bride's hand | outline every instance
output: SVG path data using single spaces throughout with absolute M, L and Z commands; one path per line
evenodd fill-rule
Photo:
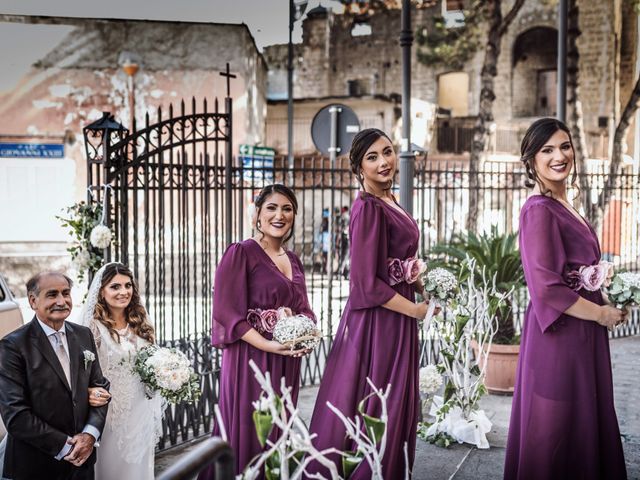
M 105 389 L 101 387 L 88 387 L 89 397 L 89 405 L 92 407 L 101 407 L 107 404 L 111 398 L 110 393 Z

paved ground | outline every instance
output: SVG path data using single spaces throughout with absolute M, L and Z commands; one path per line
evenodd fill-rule
M 501 479 L 511 404 L 511 397 L 488 395 L 481 400 L 481 406 L 492 421 L 494 427 L 488 437 L 491 445 L 490 450 L 481 450 L 465 445 L 455 445 L 446 450 L 418 440 L 414 470 L 414 480 L 442 480 L 446 479 L 467 480 Z M 628 476 L 629 480 L 640 480 L 640 376 L 638 372 L 640 368 L 640 336 L 612 340 L 611 345 L 616 404 L 627 464 Z M 304 418 L 310 418 L 318 388 L 303 388 L 299 401 L 300 409 Z M 159 472 L 190 447 L 173 450 L 156 456 L 157 470 Z

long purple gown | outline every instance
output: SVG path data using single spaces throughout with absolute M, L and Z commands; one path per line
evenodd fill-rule
M 419 232 L 415 221 L 378 198 L 362 192 L 353 204 L 350 224 L 351 256 L 350 293 L 322 379 L 309 431 L 318 435 L 314 445 L 321 450 L 333 447 L 342 450 L 355 450 L 355 444 L 346 440 L 343 424 L 325 404 L 329 401 L 351 419 L 356 416 L 358 403 L 372 391 L 366 381 L 368 376 L 379 389 L 391 384 L 391 389 L 387 404 L 388 410 L 388 433 L 383 465 L 384 479 L 403 478 L 406 467 L 403 445 L 407 444 L 410 469 L 414 460 L 419 399 L 418 386 L 418 331 L 416 319 L 394 312 L 381 306 L 398 293 L 410 300 L 414 301 L 414 286 L 403 282 L 390 287 L 387 269 L 387 258 L 405 259 L 415 255 L 418 247 Z M 369 466 L 363 461 L 349 479 L 368 479 L 372 476 Z M 363 410 L 370 416 L 379 416 L 381 412 L 379 400 L 368 399 Z M 319 471 L 328 476 L 327 472 L 315 463 L 310 470 Z M 341 469 L 340 459 L 334 455 L 337 466 Z
M 295 313 L 305 314 L 316 320 L 308 301 L 303 267 L 298 257 L 293 252 L 287 252 L 292 268 L 292 281 L 286 277 L 257 242 L 250 239 L 230 246 L 223 256 L 216 270 L 214 286 L 212 326 L 212 345 L 223 350 L 219 383 L 219 406 L 229 442 L 236 456 L 236 473 L 241 473 L 251 459 L 262 451 L 252 419 L 253 408 L 252 403 L 260 397 L 261 389 L 249 365 L 249 360 L 253 360 L 263 372 L 270 372 L 274 388 L 279 392 L 281 377 L 285 377 L 287 385 L 291 387 L 293 400 L 297 401 L 299 389 L 300 359 L 265 352 L 255 348 L 240 338 L 252 328 L 246 320 L 249 309 L 275 309 L 288 306 Z M 213 479 L 213 467 L 200 472 L 199 480 Z M 220 426 L 216 423 L 211 435 L 220 436 Z M 264 333 L 265 338 L 272 339 L 271 333 Z
M 564 279 L 565 269 L 575 270 L 584 265 L 594 265 L 600 261 L 601 251 L 593 228 L 586 226 L 556 200 L 543 196 L 532 196 L 526 202 L 520 215 L 520 246 L 524 270 L 531 300 L 526 312 L 508 438 L 504 478 L 508 480 L 627 479 L 618 423 L 614 407 L 612 377 L 607 329 L 592 321 L 581 320 L 562 313 L 581 297 L 598 304 L 603 304 L 602 293 L 570 290 Z

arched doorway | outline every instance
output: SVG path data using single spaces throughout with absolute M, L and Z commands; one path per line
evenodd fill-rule
M 556 116 L 557 76 L 557 30 L 549 27 L 535 27 L 518 35 L 513 45 L 512 78 L 512 109 L 513 117 Z

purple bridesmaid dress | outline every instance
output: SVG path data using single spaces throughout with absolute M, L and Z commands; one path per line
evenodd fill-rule
M 281 378 L 285 377 L 287 385 L 291 387 L 293 400 L 297 402 L 301 359 L 264 352 L 255 348 L 240 338 L 251 328 L 246 319 L 249 309 L 275 309 L 288 306 L 295 313 L 302 313 L 316 320 L 308 301 L 303 267 L 298 257 L 293 252 L 287 252 L 292 268 L 292 280 L 286 277 L 257 242 L 251 239 L 230 246 L 223 256 L 216 270 L 213 296 L 212 345 L 223 350 L 219 383 L 219 405 L 229 441 L 236 455 L 236 473 L 240 474 L 252 458 L 262 452 L 252 418 L 253 409 L 252 402 L 259 398 L 261 389 L 248 362 L 252 359 L 263 372 L 270 372 L 274 388 L 279 392 Z M 200 473 L 198 480 L 213 479 L 213 468 L 209 467 Z M 217 422 L 211 435 L 219 436 L 221 431 Z M 266 338 L 271 339 L 271 334 L 265 333 Z M 278 432 L 272 432 L 273 438 Z
M 390 287 L 387 270 L 387 258 L 405 259 L 416 254 L 419 236 L 417 224 L 406 214 L 371 195 L 362 192 L 353 204 L 350 224 L 351 256 L 350 293 L 324 373 L 309 431 L 318 435 L 313 444 L 320 450 L 332 447 L 342 450 L 354 450 L 356 445 L 346 439 L 343 424 L 325 404 L 329 401 L 351 419 L 356 416 L 358 403 L 372 391 L 366 381 L 369 377 L 377 387 L 382 389 L 391 384 L 388 402 L 388 429 L 386 449 L 383 459 L 383 472 L 386 479 L 402 478 L 407 467 L 404 456 L 404 447 L 407 443 L 410 469 L 413 464 L 419 403 L 418 384 L 418 331 L 417 320 L 381 307 L 397 293 L 414 301 L 414 286 L 403 282 Z M 368 479 L 372 476 L 369 466 L 363 461 L 352 474 L 351 479 Z M 370 398 L 365 404 L 364 413 L 379 417 L 381 409 L 378 399 Z M 329 474 L 315 463 L 309 470 Z M 333 455 L 334 459 L 341 470 L 340 457 Z
M 581 320 L 562 313 L 581 296 L 597 304 L 603 304 L 602 293 L 570 289 L 564 279 L 565 269 L 574 270 L 581 266 L 598 264 L 601 256 L 598 240 L 592 228 L 585 225 L 557 201 L 546 196 L 532 196 L 526 202 L 520 214 L 520 246 L 525 275 L 531 299 L 525 317 L 507 446 L 504 478 L 508 480 L 569 480 L 618 480 L 627 478 L 619 429 L 614 404 L 609 345 L 607 329 L 595 322 Z

